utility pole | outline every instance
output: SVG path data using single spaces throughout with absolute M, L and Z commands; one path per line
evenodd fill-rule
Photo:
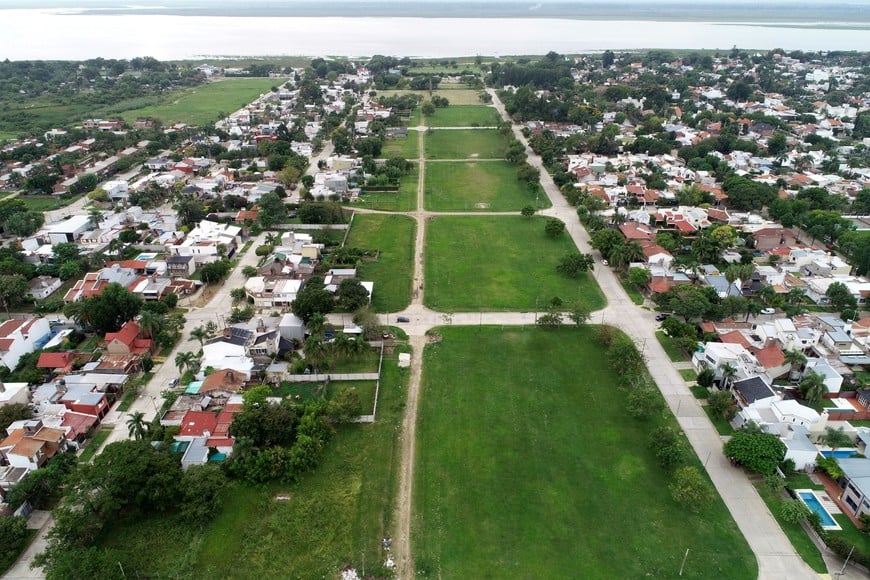
M 679 576 L 682 576 L 683 571 L 686 560 L 689 552 L 689 548 L 687 548 L 683 558 L 679 572 Z

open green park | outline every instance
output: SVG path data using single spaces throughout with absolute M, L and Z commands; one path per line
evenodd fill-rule
M 517 179 L 516 168 L 505 161 L 482 161 L 478 162 L 434 162 L 426 165 L 425 195 L 424 202 L 426 210 L 441 211 L 519 211 L 525 206 L 537 206 L 537 210 L 551 205 L 546 195 L 536 183 L 533 189 Z
M 496 129 L 471 129 L 469 130 L 430 130 L 425 137 L 425 155 L 431 159 L 502 159 L 506 153 L 507 141 Z
M 419 135 L 417 131 L 408 131 L 406 136 L 386 140 L 382 148 L 381 153 L 381 158 L 400 157 L 410 160 L 415 160 L 419 158 Z
M 397 191 L 379 192 L 366 190 L 359 198 L 360 207 L 388 211 L 408 212 L 416 210 L 419 172 L 415 163 L 414 169 L 400 179 Z
M 480 95 L 482 91 L 467 88 L 467 85 L 460 85 L 450 88 L 446 85 L 445 85 L 431 92 L 427 91 L 403 90 L 386 90 L 377 92 L 376 99 L 382 96 L 386 97 L 409 94 L 418 94 L 422 96 L 424 100 L 430 100 L 434 95 L 448 99 L 450 105 L 481 105 Z
M 426 347 L 419 413 L 412 544 L 418 576 L 436 578 L 677 578 L 686 549 L 690 551 L 681 576 L 688 578 L 755 578 L 757 571 L 754 556 L 719 498 L 696 513 L 675 503 L 668 489 L 670 477 L 659 465 L 649 445 L 649 431 L 663 424 L 676 425 L 670 413 L 643 421 L 630 418 L 620 402 L 625 396 L 608 364 L 604 349 L 594 339 L 594 327 L 550 329 L 511 327 L 447 327 L 434 330 L 442 340 Z
M 545 219 L 541 217 L 528 218 L 517 216 L 439 216 L 427 222 L 425 268 L 425 304 L 431 308 L 446 312 L 492 310 L 542 310 L 553 297 L 559 297 L 565 304 L 582 299 L 592 310 L 604 307 L 605 299 L 591 275 L 585 272 L 575 279 L 559 275 L 554 268 L 564 254 L 578 251 L 567 234 L 554 238 L 545 234 Z
M 381 538 L 391 535 L 400 453 L 399 428 L 402 418 L 408 372 L 398 369 L 395 354 L 385 360 L 379 396 L 378 419 L 374 424 L 340 426 L 322 454 L 322 462 L 297 484 L 254 487 L 236 483 L 228 489 L 214 521 L 203 529 L 183 523 L 170 514 L 157 514 L 134 521 L 121 521 L 104 531 L 99 540 L 99 545 L 121 551 L 126 577 L 220 578 L 231 579 L 264 578 L 335 578 L 346 563 L 379 576 L 384 574 Z M 407 351 L 407 346 L 400 345 L 398 351 Z
M 165 124 L 181 122 L 191 125 L 201 125 L 213 122 L 219 119 L 221 113 L 226 115 L 246 105 L 262 94 L 283 83 L 284 79 L 260 78 L 247 78 L 245 79 L 227 79 L 169 93 L 158 102 L 139 108 L 125 110 L 121 116 L 128 122 L 132 122 L 139 118 L 152 117 L 160 119 Z
M 425 118 L 426 124 L 433 127 L 492 127 L 497 126 L 501 119 L 496 109 L 490 106 L 478 105 L 452 105 L 448 107 L 435 109 L 434 114 Z
M 415 232 L 415 222 L 407 216 L 375 214 L 356 214 L 347 241 L 348 247 L 357 247 L 367 250 L 379 250 L 378 260 L 370 262 L 362 262 L 358 267 L 358 279 L 374 282 L 372 305 L 375 310 L 381 312 L 399 311 L 407 307 L 411 300 L 411 291 L 413 272 L 413 259 Z

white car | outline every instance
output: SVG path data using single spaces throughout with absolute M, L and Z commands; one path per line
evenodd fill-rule
M 602 265 L 607 266 L 609 265 L 608 261 L 606 259 L 602 259 Z
M 764 315 L 770 315 L 775 314 L 776 310 L 773 308 L 768 307 L 761 310 L 760 313 Z

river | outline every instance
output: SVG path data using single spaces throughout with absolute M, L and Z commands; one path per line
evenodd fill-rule
M 206 56 L 253 56 L 276 55 L 311 56 L 364 56 L 376 54 L 419 57 L 544 54 L 549 51 L 575 53 L 612 49 L 672 48 L 677 49 L 727 49 L 731 48 L 870 51 L 870 32 L 866 25 L 743 23 L 631 20 L 597 20 L 522 18 L 308 17 L 249 17 L 191 16 L 156 14 L 111 14 L 73 13 L 47 9 L 1 9 L 0 59 L 66 59 L 154 57 L 163 60 L 196 58 Z

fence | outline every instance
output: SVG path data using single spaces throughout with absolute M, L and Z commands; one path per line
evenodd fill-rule
M 318 382 L 331 381 L 350 381 L 379 380 L 379 372 L 374 373 L 343 373 L 313 374 L 291 375 L 281 380 L 292 383 Z

